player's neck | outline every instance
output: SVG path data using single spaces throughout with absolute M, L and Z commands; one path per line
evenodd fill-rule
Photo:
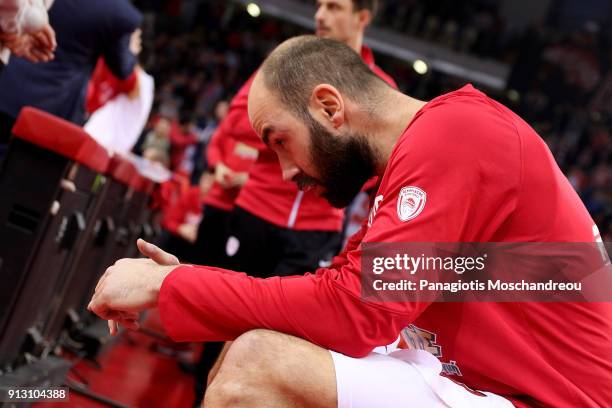
M 363 37 L 364 39 L 363 33 L 359 33 L 354 37 L 348 40 L 347 45 L 360 55 L 361 55 L 361 52 L 363 44 Z
M 393 90 L 391 91 L 380 105 L 374 118 L 369 118 L 370 123 L 366 132 L 370 137 L 370 142 L 377 156 L 376 172 L 378 176 L 382 176 L 385 170 L 391 154 L 400 138 L 417 113 L 426 103 Z

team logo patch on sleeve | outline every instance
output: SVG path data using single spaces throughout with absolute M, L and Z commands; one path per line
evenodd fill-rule
M 408 186 L 402 188 L 399 194 L 397 204 L 397 212 L 399 219 L 403 222 L 413 219 L 421 213 L 425 205 L 427 195 L 420 187 Z

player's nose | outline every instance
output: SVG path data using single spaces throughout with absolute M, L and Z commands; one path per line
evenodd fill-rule
M 293 163 L 287 160 L 279 159 L 282 171 L 282 177 L 284 181 L 291 181 L 301 172 L 299 168 Z
M 324 19 L 325 9 L 322 5 L 321 7 L 318 7 L 316 12 L 314 16 L 315 22 L 320 26 Z
M 300 175 L 300 170 L 296 167 L 295 167 L 287 169 L 283 169 L 282 176 L 284 181 L 292 181 L 299 173 Z

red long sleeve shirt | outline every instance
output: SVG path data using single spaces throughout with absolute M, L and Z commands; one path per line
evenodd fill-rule
M 260 279 L 229 271 L 206 267 L 178 267 L 168 275 L 162 286 L 159 298 L 159 310 L 168 334 L 178 341 L 230 340 L 250 329 L 267 328 L 301 337 L 321 346 L 355 357 L 364 356 L 375 347 L 391 343 L 407 325 L 434 334 L 442 363 L 454 362 L 461 373 L 455 379 L 473 388 L 493 392 L 507 397 L 519 406 L 532 406 L 538 403 L 556 407 L 607 406 L 612 399 L 612 306 L 608 303 L 430 303 L 402 302 L 372 303 L 361 298 L 360 267 L 361 244 L 367 242 L 592 242 L 594 223 L 572 187 L 559 169 L 546 145 L 528 125 L 508 109 L 490 99 L 469 85 L 459 90 L 434 99 L 418 112 L 395 146 L 381 180 L 370 221 L 351 241 L 342 255 L 336 258 L 332 266 L 304 276 Z M 417 187 L 427 195 L 419 214 L 405 222 L 400 219 L 398 201 L 401 189 L 408 186 Z
M 240 189 L 224 189 L 219 185 L 214 185 L 205 202 L 227 210 L 231 209 L 236 204 L 268 222 L 280 227 L 298 230 L 314 230 L 337 231 L 341 229 L 344 214 L 342 210 L 333 208 L 323 199 L 313 192 L 300 192 L 294 182 L 283 181 L 280 165 L 276 156 L 259 138 L 250 125 L 247 108 L 248 95 L 254 74 L 243 86 L 232 102 L 228 116 L 221 125 L 219 131 L 219 138 L 223 139 L 221 160 L 234 170 L 239 171 L 250 168 L 248 182 Z M 256 161 L 248 163 L 242 159 L 234 160 L 236 168 L 230 163 L 232 156 L 236 156 L 235 147 L 239 142 L 254 147 L 259 151 Z M 376 74 L 392 86 L 396 87 L 395 82 L 375 64 L 373 55 L 370 49 L 364 46 L 361 55 L 364 61 Z
M 212 137 L 206 151 L 209 167 L 215 167 L 219 160 L 236 172 L 248 172 L 255 160 L 255 155 L 241 151 L 240 146 L 241 134 L 249 135 L 254 132 L 248 118 L 248 93 L 255 75 L 253 74 L 242 87 L 232 100 L 226 117 L 221 122 Z M 204 205 L 211 205 L 226 211 L 231 210 L 240 191 L 240 187 L 225 188 L 215 181 L 204 200 Z M 259 143 L 258 141 L 248 138 L 245 144 L 252 145 Z
M 196 226 L 201 217 L 202 209 L 202 204 L 200 187 L 197 185 L 189 188 L 181 192 L 176 202 L 168 208 L 164 212 L 161 224 L 165 229 L 177 236 L 179 227 L 183 224 L 187 223 L 191 224 L 195 222 Z

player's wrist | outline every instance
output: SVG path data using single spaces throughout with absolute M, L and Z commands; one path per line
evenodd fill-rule
M 156 268 L 155 274 L 153 278 L 149 280 L 149 287 L 148 289 L 155 301 L 153 306 L 157 306 L 158 299 L 160 294 L 163 283 L 167 276 L 175 269 L 183 265 L 158 265 Z

